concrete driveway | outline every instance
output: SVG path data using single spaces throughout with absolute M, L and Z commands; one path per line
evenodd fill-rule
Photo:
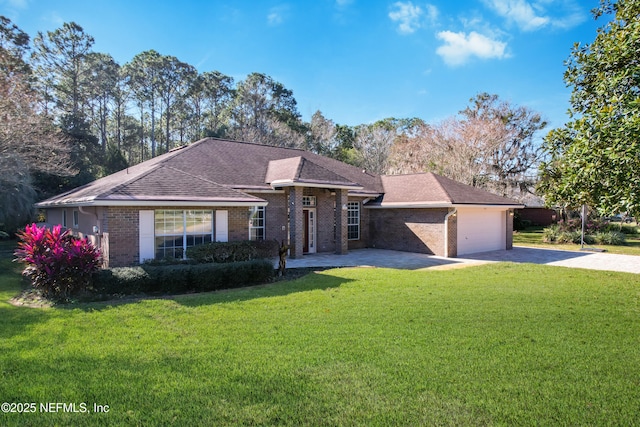
M 502 250 L 470 255 L 460 258 L 447 258 L 423 254 L 377 249 L 362 249 L 349 251 L 347 255 L 323 254 L 314 254 L 306 255 L 300 259 L 287 259 L 287 268 L 369 266 L 404 269 L 441 268 L 452 268 L 500 261 L 542 264 L 575 268 L 628 272 L 640 274 L 640 257 L 636 256 L 588 252 L 567 251 L 526 247 L 515 247 L 511 250 Z

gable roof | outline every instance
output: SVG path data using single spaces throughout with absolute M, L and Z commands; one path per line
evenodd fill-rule
M 210 138 L 206 138 L 190 145 L 178 148 L 157 157 L 38 203 L 37 207 L 70 206 L 142 205 L 238 205 L 266 205 L 266 201 L 247 192 L 273 190 L 271 180 L 290 179 L 290 185 L 318 186 L 328 188 L 346 188 L 368 196 L 376 197 L 382 190 L 380 177 L 339 161 L 301 150 Z
M 397 175 L 387 175 L 381 177 L 384 189 L 384 193 L 376 199 L 370 202 L 365 206 L 374 208 L 429 207 L 442 207 L 468 205 L 499 206 L 504 207 L 523 207 L 519 203 L 511 199 L 499 196 L 482 189 L 476 188 L 433 173 L 418 173 L 420 174 Z
M 308 159 L 299 156 L 290 158 L 270 161 L 268 165 L 265 178 L 265 182 L 274 188 L 298 185 L 325 187 L 326 188 L 340 188 L 358 190 L 364 189 L 363 187 L 336 173 L 323 167 Z

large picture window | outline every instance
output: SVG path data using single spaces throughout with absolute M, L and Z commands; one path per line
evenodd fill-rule
M 259 206 L 251 208 L 250 212 L 249 227 L 249 240 L 265 240 L 265 207 Z
M 155 235 L 156 259 L 171 258 L 175 258 L 182 259 L 186 258 L 186 250 L 188 247 L 211 242 L 213 238 L 213 211 L 201 210 L 159 210 L 155 212 Z
M 347 207 L 347 228 L 348 240 L 360 240 L 360 202 L 348 202 Z

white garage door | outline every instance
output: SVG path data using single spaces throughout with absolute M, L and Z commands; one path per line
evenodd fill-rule
M 457 219 L 457 256 L 494 250 L 506 249 L 506 210 L 491 208 L 458 208 Z

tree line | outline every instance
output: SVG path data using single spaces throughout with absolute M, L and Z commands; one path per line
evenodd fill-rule
M 210 136 L 280 146 L 300 148 L 353 164 L 375 173 L 414 173 L 431 171 L 502 195 L 524 200 L 532 195 L 539 180 L 538 168 L 542 160 L 543 189 L 555 203 L 576 204 L 576 197 L 558 192 L 554 179 L 561 179 L 559 166 L 575 138 L 577 126 L 551 131 L 543 145 L 540 134 L 547 124 L 540 114 L 526 107 L 514 105 L 493 94 L 479 93 L 456 115 L 437 123 L 427 123 L 421 118 L 388 118 L 372 123 L 350 126 L 336 123 L 317 110 L 308 123 L 301 118 L 292 90 L 267 75 L 255 71 L 239 82 L 219 71 L 198 72 L 195 67 L 176 58 L 150 50 L 138 54 L 125 64 L 118 64 L 111 55 L 93 51 L 94 39 L 75 23 L 66 23 L 56 30 L 37 34 L 32 38 L 5 17 L 0 18 L 0 227 L 7 229 L 30 220 L 33 202 L 149 159 L 179 146 Z M 576 112 L 587 115 L 594 104 L 580 90 L 588 84 L 597 88 L 597 74 L 590 82 L 580 77 L 585 66 L 595 75 L 598 58 L 590 54 L 586 46 L 573 51 L 565 80 L 575 87 L 573 99 Z M 616 13 L 619 2 L 603 1 L 599 14 Z M 633 0 L 624 13 L 637 15 L 637 0 Z M 627 93 L 635 94 L 638 87 L 632 75 Z M 631 50 L 635 46 L 632 32 L 629 37 Z M 637 109 L 637 96 L 628 104 Z M 564 171 L 562 177 L 572 176 Z

